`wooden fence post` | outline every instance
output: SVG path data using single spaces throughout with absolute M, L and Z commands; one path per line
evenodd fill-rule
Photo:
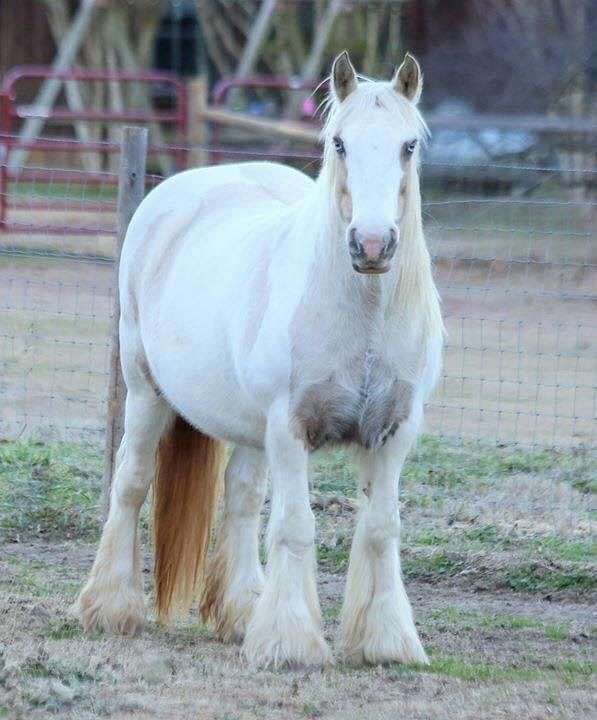
M 110 334 L 111 348 L 107 402 L 107 418 L 103 486 L 103 505 L 106 515 L 109 507 L 112 479 L 115 466 L 116 454 L 122 438 L 124 421 L 124 404 L 126 392 L 121 369 L 120 358 L 119 331 L 120 308 L 118 279 L 121 250 L 130 220 L 144 196 L 147 143 L 148 132 L 146 128 L 134 127 L 124 127 L 122 134 L 117 207 L 118 227 L 114 277 L 114 296 L 112 322 Z
M 205 148 L 208 143 L 208 130 L 207 123 L 203 115 L 208 103 L 208 84 L 206 76 L 199 76 L 189 81 L 187 87 L 189 102 L 189 114 L 188 121 L 189 135 L 188 139 L 191 145 L 190 160 L 189 167 L 200 167 L 208 164 L 209 154 Z

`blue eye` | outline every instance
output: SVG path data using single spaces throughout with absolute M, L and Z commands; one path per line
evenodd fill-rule
M 406 157 L 410 157 L 414 153 L 417 143 L 417 139 L 414 139 L 404 144 L 403 148 L 403 152 Z
M 334 146 L 336 151 L 340 156 L 344 156 L 346 153 L 345 147 L 343 142 L 341 138 L 337 136 L 336 135 L 333 139 Z

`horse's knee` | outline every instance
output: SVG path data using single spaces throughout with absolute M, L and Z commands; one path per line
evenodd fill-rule
M 241 517 L 248 517 L 256 515 L 260 512 L 264 500 L 266 481 L 266 472 L 262 454 L 256 458 L 253 453 L 245 449 L 237 449 L 230 461 L 225 475 L 226 497 L 226 511 L 230 514 Z
M 259 513 L 264 500 L 265 484 L 263 480 L 254 476 L 248 476 L 240 474 L 236 474 L 232 477 L 226 477 L 227 507 L 227 511 L 232 514 L 240 516 L 252 516 Z
M 140 505 L 144 500 L 151 481 L 154 468 L 154 462 L 153 457 L 147 457 L 129 450 L 124 454 L 116 475 L 114 483 L 114 492 L 116 496 L 123 504 Z
M 368 546 L 374 553 L 380 555 L 399 537 L 400 531 L 400 521 L 399 514 L 397 509 L 389 509 L 387 510 L 371 510 L 366 513 L 364 520 L 365 539 Z
M 305 555 L 314 544 L 315 536 L 315 518 L 313 513 L 310 508 L 297 508 L 295 507 L 286 509 L 275 523 L 271 537 L 271 541 L 280 546 L 285 546 L 296 556 L 301 557 Z

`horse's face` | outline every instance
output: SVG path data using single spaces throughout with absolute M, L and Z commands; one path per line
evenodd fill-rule
M 404 209 L 407 184 L 419 140 L 420 128 L 417 124 L 408 122 L 409 113 L 396 114 L 394 105 L 417 102 L 421 89 L 421 74 L 416 60 L 408 55 L 390 83 L 359 83 L 347 53 L 343 53 L 335 60 L 332 72 L 332 84 L 335 102 L 339 104 L 338 119 L 328 140 L 336 157 L 336 191 L 341 214 L 347 226 L 346 237 L 352 266 L 359 273 L 381 274 L 388 271 L 400 239 L 400 222 Z M 393 94 L 402 96 L 399 103 Z

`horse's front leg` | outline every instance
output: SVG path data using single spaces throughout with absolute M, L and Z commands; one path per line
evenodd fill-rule
M 272 503 L 268 534 L 268 560 L 265 585 L 247 629 L 244 644 L 244 653 L 250 663 L 259 666 L 319 666 L 332 662 L 331 653 L 323 637 L 320 607 L 316 590 L 314 538 L 315 534 L 315 520 L 309 503 L 308 480 L 308 453 L 301 441 L 296 438 L 291 429 L 288 408 L 288 397 L 282 397 L 273 405 L 268 416 L 266 436 L 266 452 L 272 480 Z
M 403 422 L 395 435 L 382 447 L 374 451 L 363 451 L 361 457 L 360 480 L 363 502 L 351 550 L 345 598 L 341 618 L 341 641 L 344 658 L 350 662 L 382 663 L 391 661 L 428 663 L 414 624 L 411 607 L 402 581 L 399 552 L 400 523 L 398 501 L 399 476 L 407 453 L 416 435 L 416 425 L 412 419 Z

